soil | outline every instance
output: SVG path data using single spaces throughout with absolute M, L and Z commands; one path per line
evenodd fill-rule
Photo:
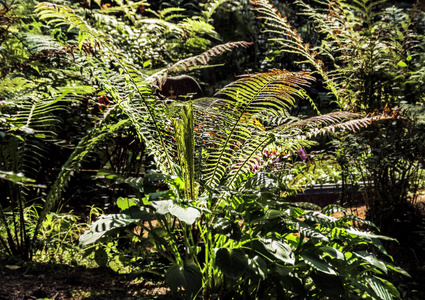
M 128 277 L 114 273 L 108 269 L 100 268 L 89 269 L 79 266 L 55 265 L 32 263 L 27 263 L 19 265 L 11 264 L 13 262 L 4 260 L 0 260 L 0 277 L 2 281 L 0 285 L 0 300 L 20 300 L 39 299 L 72 300 L 89 299 L 93 300 L 110 299 L 170 299 L 169 292 L 162 280 L 156 281 L 151 281 L 144 279 L 132 279 Z

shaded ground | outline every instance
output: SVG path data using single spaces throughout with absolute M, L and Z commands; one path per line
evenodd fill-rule
M 53 299 L 70 299 L 74 300 L 85 299 L 167 299 L 171 298 L 165 294 L 169 291 L 164 286 L 164 282 L 160 281 L 150 281 L 142 279 L 134 279 L 113 273 L 110 270 L 101 268 L 89 269 L 79 266 L 75 267 L 64 265 L 54 265 L 30 263 L 21 266 L 13 265 L 10 261 L 0 260 L 0 300 Z

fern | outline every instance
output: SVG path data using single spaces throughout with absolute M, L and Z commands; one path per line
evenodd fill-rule
M 147 78 L 147 81 L 157 88 L 161 88 L 165 82 L 167 78 L 168 73 L 184 71 L 188 72 L 190 67 L 195 67 L 199 64 L 207 65 L 211 58 L 219 55 L 232 49 L 236 47 L 249 47 L 252 43 L 241 41 L 239 42 L 230 42 L 212 47 L 212 48 L 198 55 L 181 60 L 171 66 L 152 75 Z
M 203 17 L 205 22 L 209 22 L 211 20 L 212 16 L 220 6 L 228 2 L 230 2 L 230 0 L 216 0 L 212 1 L 209 1 L 203 5 L 203 9 L 202 14 Z
M 299 64 L 307 63 L 312 65 L 315 69 L 323 78 L 327 87 L 336 98 L 337 102 L 339 98 L 339 94 L 335 82 L 330 78 L 325 70 L 323 61 L 318 56 L 318 51 L 311 49 L 309 43 L 304 43 L 302 37 L 298 34 L 296 29 L 292 29 L 292 27 L 285 17 L 281 16 L 268 0 L 252 0 L 251 2 L 254 7 L 254 11 L 258 13 L 257 18 L 266 20 L 268 27 L 265 31 L 278 36 L 272 39 L 281 46 L 281 50 L 288 53 L 292 53 L 303 56 L 305 61 L 298 61 Z

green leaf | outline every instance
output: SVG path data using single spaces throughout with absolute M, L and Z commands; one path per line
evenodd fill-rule
M 306 263 L 318 271 L 328 274 L 332 275 L 336 275 L 337 274 L 330 264 L 329 264 L 319 256 L 312 253 L 300 253 L 300 255 Z
M 106 267 L 106 266 L 108 262 L 108 256 L 106 252 L 103 248 L 97 248 L 95 252 L 94 258 L 97 264 L 101 267 Z
M 120 197 L 117 200 L 117 206 L 122 210 L 124 210 L 136 205 L 137 205 L 137 199 L 132 199 Z
M 235 249 L 219 248 L 216 253 L 216 260 L 215 262 L 218 268 L 227 276 L 234 279 L 238 279 L 244 274 L 248 267 L 248 260 L 246 256 L 244 251 L 240 249 Z
M 214 222 L 212 226 L 213 229 L 215 233 L 220 234 L 232 239 L 236 240 L 240 240 L 241 236 L 242 236 L 242 232 L 238 223 L 235 223 L 234 221 L 224 218 L 217 218 Z
M 376 299 L 385 300 L 391 300 L 393 299 L 391 295 L 384 285 L 382 281 L 381 281 L 375 277 L 370 276 L 366 276 L 366 281 L 368 285 L 375 293 L 378 298 Z
M 332 257 L 339 260 L 345 260 L 345 257 L 343 253 L 336 249 L 332 247 L 328 246 L 326 246 L 318 248 L 323 251 L 323 252 L 328 254 Z
M 193 207 L 184 208 L 178 205 L 174 204 L 173 204 L 169 206 L 169 212 L 176 217 L 181 221 L 182 221 L 189 225 L 192 225 L 196 220 L 198 218 L 201 216 L 201 212 L 197 209 Z
M 346 232 L 350 234 L 356 235 L 361 237 L 372 238 L 378 238 L 380 239 L 393 241 L 396 239 L 388 237 L 387 236 L 377 235 L 371 232 L 369 232 L 361 231 L 357 229 L 352 227 L 353 228 L 346 229 Z
M 145 220 L 149 219 L 153 214 L 144 207 L 133 206 L 126 210 L 125 210 L 120 214 L 113 214 L 101 216 L 98 220 L 91 224 L 90 229 L 80 236 L 79 241 L 80 245 L 87 245 L 96 242 L 106 234 L 111 231 L 117 228 L 124 227 L 128 226 L 128 225 L 141 220 Z
M 397 298 L 400 298 L 400 294 L 396 287 L 390 282 L 389 281 L 382 278 L 376 277 L 376 278 L 380 280 L 385 287 L 390 293 L 392 295 Z
M 322 209 L 322 213 L 326 215 L 330 215 L 337 212 L 347 212 L 349 211 L 345 208 L 339 205 L 335 204 L 332 204 L 328 205 Z
M 405 62 L 401 61 L 400 60 L 397 64 L 398 66 L 403 67 L 407 67 L 407 64 Z
M 272 238 L 259 238 L 259 240 L 266 250 L 276 258 L 282 261 L 293 265 L 295 262 L 295 257 L 290 246 L 288 244 L 276 239 Z
M 255 256 L 254 258 L 250 259 L 248 259 L 248 268 L 254 275 L 260 277 L 264 281 L 267 275 L 267 265 L 264 259 L 259 256 Z
M 156 210 L 156 212 L 163 215 L 169 213 L 176 217 L 181 221 L 185 222 L 186 224 L 191 225 L 201 216 L 201 212 L 197 209 L 193 207 L 189 207 L 185 208 L 174 203 L 173 200 L 164 200 L 152 202 L 152 204 Z
M 173 293 L 178 293 L 179 289 L 183 288 L 185 292 L 186 299 L 193 299 L 201 288 L 202 286 L 202 274 L 198 266 L 194 262 L 189 261 L 184 263 L 184 265 L 172 265 L 167 271 L 165 277 L 166 283 L 170 288 Z
M 399 267 L 393 265 L 389 263 L 386 263 L 387 268 L 393 271 L 408 277 L 410 278 L 411 277 L 410 274 L 403 269 Z
M 354 252 L 355 255 L 359 258 L 363 259 L 363 260 L 368 262 L 371 265 L 386 273 L 388 272 L 387 268 L 384 262 L 380 260 L 374 255 L 370 253 L 368 253 L 364 251 L 359 251 L 361 252 Z
M 406 61 L 411 61 L 412 60 L 412 56 L 410 55 L 408 55 L 406 59 Z
M 341 217 L 337 222 L 337 224 L 342 224 L 346 223 L 350 221 L 354 221 L 365 224 L 369 226 L 374 227 L 378 229 L 378 227 L 372 222 L 368 220 L 363 219 L 355 215 L 348 215 Z

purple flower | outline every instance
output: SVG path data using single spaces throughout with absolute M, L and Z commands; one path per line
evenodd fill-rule
M 301 149 L 298 149 L 297 153 L 301 160 L 306 160 L 308 157 L 306 153 L 303 148 L 299 148 Z

